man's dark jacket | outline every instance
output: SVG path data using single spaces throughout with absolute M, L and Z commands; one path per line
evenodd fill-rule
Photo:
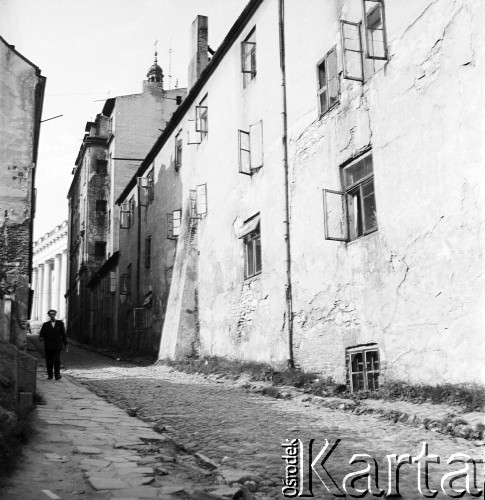
M 62 320 L 56 320 L 53 328 L 51 321 L 43 323 L 39 336 L 39 339 L 44 339 L 45 345 L 45 349 L 50 350 L 62 349 L 64 347 L 68 345 L 64 324 Z

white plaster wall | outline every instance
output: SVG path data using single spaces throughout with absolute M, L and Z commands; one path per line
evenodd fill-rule
M 289 21 L 288 36 L 298 36 L 298 43 L 287 45 L 290 137 L 290 162 L 292 169 L 291 205 L 295 327 L 297 363 L 345 381 L 345 347 L 373 342 L 379 344 L 384 377 L 431 383 L 444 382 L 484 381 L 485 351 L 483 340 L 483 213 L 483 156 L 481 142 L 483 122 L 483 34 L 484 8 L 480 2 L 442 0 L 421 2 L 386 2 L 391 59 L 364 84 L 342 81 L 340 105 L 318 120 L 315 64 L 338 40 L 337 8 L 329 6 L 325 16 L 318 2 L 308 1 L 295 5 L 288 1 L 287 19 L 305 18 L 306 30 Z M 370 144 L 373 150 L 378 232 L 350 243 L 325 241 L 323 230 L 322 188 L 341 190 L 339 166 Z M 348 19 L 353 7 L 348 1 L 343 7 L 343 17 Z M 296 50 L 303 45 L 308 51 Z

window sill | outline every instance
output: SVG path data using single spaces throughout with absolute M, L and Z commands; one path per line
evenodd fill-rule
M 377 234 L 378 228 L 376 228 L 376 229 L 369 233 L 347 242 L 347 245 L 351 245 L 355 243 L 360 242 L 369 238 Z
M 259 271 L 259 272 L 249 277 L 245 277 L 244 280 L 244 284 L 249 283 L 258 279 L 262 273 L 262 271 Z

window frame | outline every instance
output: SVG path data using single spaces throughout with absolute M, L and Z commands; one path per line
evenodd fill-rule
M 151 235 L 145 238 L 145 268 L 147 269 L 151 267 L 151 247 L 152 239 Z
M 364 203 L 365 196 L 364 193 L 364 187 L 372 183 L 372 194 L 374 198 L 374 207 L 375 205 L 375 193 L 374 174 L 372 150 L 368 151 L 349 162 L 345 164 L 341 167 L 341 174 L 343 190 L 345 194 L 345 203 L 347 223 L 347 233 L 348 241 L 353 241 L 372 233 L 378 230 L 377 218 L 374 214 L 375 220 L 375 224 L 369 228 L 366 228 L 366 211 Z M 371 158 L 372 171 L 353 183 L 346 185 L 345 174 L 347 170 L 368 158 Z M 356 207 L 350 202 L 356 198 L 359 204 Z
M 95 241 L 94 244 L 94 257 L 97 258 L 106 258 L 107 241 Z M 103 250 L 103 252 L 100 251 L 101 247 Z
M 319 113 L 319 117 L 321 117 L 328 113 L 340 103 L 340 74 L 338 69 L 337 46 L 335 45 L 316 63 L 317 92 L 317 96 Z M 329 79 L 329 66 L 328 61 L 331 54 L 335 54 L 335 76 Z M 331 103 L 329 87 L 330 89 L 330 83 L 334 79 L 336 80 L 337 90 L 335 100 L 332 105 Z M 325 65 L 325 85 L 321 86 L 321 73 L 320 73 L 322 65 Z M 326 91 L 326 102 L 327 106 L 326 109 L 322 109 L 322 100 L 321 95 Z
M 378 390 L 380 386 L 379 379 L 381 371 L 381 366 L 380 353 L 377 344 L 362 346 L 347 349 L 349 382 L 351 392 L 364 391 L 374 391 Z M 353 370 L 353 360 L 358 354 L 362 354 L 362 370 Z M 370 364 L 372 368 L 368 370 L 367 355 L 371 353 L 377 353 L 377 369 L 375 366 L 375 360 L 371 360 Z M 363 387 L 355 387 L 354 379 L 354 375 L 358 376 L 358 375 L 362 374 L 363 382 Z M 369 374 L 373 383 L 369 384 Z
M 387 30 L 384 0 L 362 0 L 362 21 L 364 38 L 365 54 L 366 59 L 377 60 L 389 60 L 389 54 L 387 36 Z M 371 45 L 374 46 L 374 43 L 371 44 L 369 38 L 370 34 L 378 30 L 369 28 L 368 21 L 369 23 L 369 18 L 376 10 L 380 10 L 380 19 L 382 26 L 381 30 L 382 32 L 382 39 L 383 57 L 376 56 L 373 48 L 372 56 L 369 49 Z M 376 4 L 367 12 L 367 3 L 371 3 Z
M 208 108 L 207 104 L 208 96 L 207 93 L 199 103 L 199 105 L 195 106 L 195 131 L 200 133 L 201 143 L 208 135 Z
M 96 215 L 101 215 L 106 216 L 107 214 L 107 200 L 101 199 L 96 199 L 95 206 Z M 103 207 L 104 208 L 98 208 L 101 204 Z
M 183 149 L 182 131 L 180 130 L 175 137 L 175 146 L 174 161 L 174 165 L 175 171 L 179 171 L 182 165 Z
M 256 67 L 256 45 L 255 36 L 256 28 L 254 27 L 249 33 L 246 37 L 241 43 L 241 72 L 243 76 L 243 88 L 246 88 L 249 84 L 256 76 L 257 72 Z M 249 58 L 249 68 L 246 66 Z
M 239 238 L 243 239 L 244 251 L 244 278 L 249 279 L 262 273 L 262 257 L 261 234 L 261 224 L 260 215 L 259 213 L 244 222 L 244 224 L 252 223 L 250 222 L 257 217 L 259 218 L 258 222 L 255 228 L 246 234 L 244 234 Z M 258 261 L 259 263 L 259 269 L 258 266 Z

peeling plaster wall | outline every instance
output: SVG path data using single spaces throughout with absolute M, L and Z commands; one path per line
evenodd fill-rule
M 45 78 L 40 75 L 40 70 L 17 52 L 0 37 L 0 230 L 0 277 L 6 280 L 5 290 L 12 298 L 12 312 L 9 332 L 2 332 L 4 339 L 24 348 L 26 343 L 25 331 L 28 315 L 31 265 L 32 223 L 33 212 L 32 201 L 34 172 L 37 150 L 38 133 L 45 82 Z M 4 301 L 0 299 L 0 314 L 3 325 Z
M 289 21 L 288 40 L 295 34 L 298 44 L 287 44 L 290 137 L 291 203 L 295 344 L 297 363 L 345 382 L 345 347 L 375 342 L 379 345 L 383 378 L 425 383 L 484 381 L 485 351 L 483 340 L 484 261 L 483 198 L 484 173 L 482 148 L 484 63 L 483 59 L 485 8 L 482 2 L 459 0 L 415 1 L 403 3 L 386 2 L 390 61 L 366 69 L 366 84 L 341 80 L 340 104 L 319 120 L 314 72 L 317 63 L 336 42 L 339 50 L 337 6 L 326 6 L 325 19 L 315 14 L 318 2 L 303 2 L 297 7 L 288 2 L 287 19 L 304 18 L 308 23 L 304 31 Z M 367 147 L 372 146 L 378 225 L 378 231 L 349 243 L 324 240 L 322 188 L 341 190 L 340 165 Z M 342 6 L 342 18 L 356 21 L 356 2 L 346 1 Z M 295 49 L 300 46 L 309 47 L 307 53 Z M 315 39 L 317 28 L 324 34 Z

